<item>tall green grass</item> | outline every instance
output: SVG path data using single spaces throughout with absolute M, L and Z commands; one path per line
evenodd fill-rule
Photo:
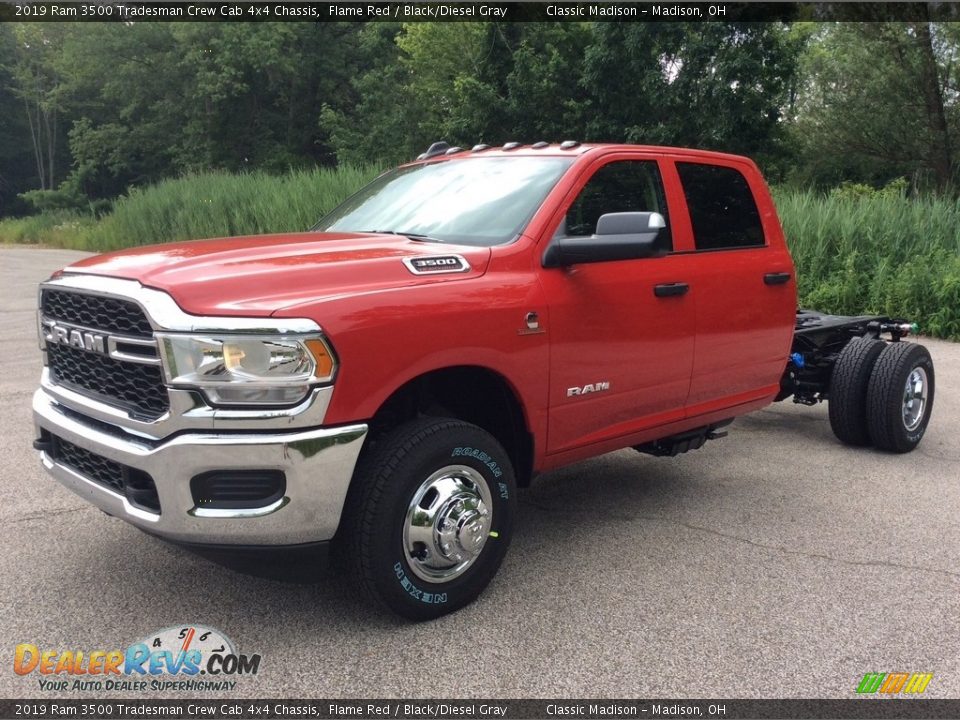
M 0 242 L 18 244 L 39 244 L 51 246 L 83 249 L 81 238 L 97 224 L 92 216 L 83 216 L 67 211 L 43 213 L 21 218 L 11 218 L 0 220 Z
M 143 188 L 136 188 L 114 202 L 112 213 L 97 222 L 82 216 L 44 215 L 0 222 L 0 242 L 39 243 L 85 250 L 101 251 L 181 240 L 306 230 L 341 201 L 375 177 L 378 171 L 375 167 L 343 166 L 337 169 L 321 168 L 275 176 L 257 172 L 244 174 L 206 173 L 168 180 Z
M 919 323 L 924 333 L 960 340 L 960 203 L 942 198 L 907 198 L 898 189 L 875 191 L 857 186 L 829 194 L 780 188 L 775 193 L 779 212 L 796 265 L 801 305 L 840 314 L 875 313 L 903 317 Z M 134 190 L 114 203 L 113 212 L 99 221 L 60 213 L 0 222 L 0 242 L 28 242 L 90 250 L 105 250 L 186 239 L 303 230 L 378 173 L 375 167 L 346 167 L 293 172 L 281 177 L 255 173 L 236 175 L 213 173 L 185 177 Z
M 93 239 L 92 249 L 109 249 L 180 240 L 306 230 L 321 217 L 377 174 L 375 168 L 346 166 L 338 169 L 321 168 L 276 176 L 254 173 L 234 175 L 223 173 L 201 174 L 163 182 L 147 188 L 135 190 L 115 204 L 113 213 L 101 223 L 101 234 Z
M 838 314 L 884 314 L 916 320 L 925 334 L 960 339 L 960 202 L 939 198 L 911 198 L 882 193 L 858 197 L 837 193 L 830 195 L 783 189 L 775 193 L 779 213 L 796 266 L 801 305 Z

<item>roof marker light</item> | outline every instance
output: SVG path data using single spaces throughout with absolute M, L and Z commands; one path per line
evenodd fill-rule
M 417 160 L 428 159 L 443 154 L 451 147 L 446 141 L 439 141 L 431 144 L 427 151 L 418 156 Z

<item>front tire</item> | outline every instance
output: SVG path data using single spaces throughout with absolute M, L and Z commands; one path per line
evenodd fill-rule
M 511 462 L 500 444 L 486 431 L 457 419 L 423 418 L 406 423 L 381 436 L 362 456 L 348 500 L 340 542 L 341 562 L 349 568 L 365 592 L 396 613 L 412 620 L 428 620 L 453 612 L 476 599 L 497 572 L 510 543 L 516 511 L 516 486 Z
M 925 433 L 932 412 L 935 384 L 933 361 L 928 351 L 923 345 L 904 342 L 888 344 L 875 363 L 870 379 L 867 400 L 867 417 L 869 434 L 876 449 L 899 453 L 909 452 L 917 446 Z

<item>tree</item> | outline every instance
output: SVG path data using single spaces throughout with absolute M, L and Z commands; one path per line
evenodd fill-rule
M 820 26 L 802 61 L 803 82 L 795 114 L 794 134 L 801 149 L 802 170 L 799 178 L 827 185 L 846 179 L 882 184 L 899 176 L 910 176 L 917 184 L 929 181 L 942 192 L 951 185 L 956 164 L 957 102 L 956 61 L 959 50 L 955 27 L 923 21 L 907 23 L 880 22 L 838 23 Z
M 478 22 L 474 23 L 412 23 L 399 26 L 372 24 L 361 33 L 362 56 L 369 62 L 367 71 L 360 73 L 352 85 L 359 99 L 355 108 L 325 109 L 319 123 L 330 135 L 340 160 L 392 163 L 410 159 L 439 138 L 468 147 L 474 143 L 501 144 L 510 140 L 532 141 L 576 136 L 583 124 L 580 115 L 584 93 L 579 82 L 583 51 L 591 32 L 587 24 Z
M 594 39 L 587 49 L 582 82 L 589 95 L 588 137 L 599 140 L 695 146 L 756 155 L 775 153 L 783 128 L 783 111 L 796 67 L 798 51 L 785 26 L 774 23 L 705 23 L 605 23 L 597 26 Z
M 16 93 L 10 64 L 0 63 L 0 216 L 27 209 L 16 198 L 17 194 L 38 185 L 37 169 L 34 152 L 28 140 L 29 134 L 26 115 L 21 99 Z M 11 24 L 0 24 L 0 58 L 13 58 L 16 52 L 15 47 L 16 42 Z
M 40 189 L 49 190 L 55 188 L 59 167 L 59 153 L 63 130 L 59 122 L 63 105 L 63 93 L 62 78 L 56 66 L 56 56 L 69 27 L 58 23 L 41 24 L 25 23 L 13 26 L 13 47 L 12 58 L 4 68 L 10 79 L 9 91 L 18 99 L 25 116 Z

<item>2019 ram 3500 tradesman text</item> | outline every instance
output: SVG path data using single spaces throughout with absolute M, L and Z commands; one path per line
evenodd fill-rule
M 370 594 L 403 616 L 424 620 L 455 610 L 476 598 L 497 571 L 512 538 L 517 489 L 539 472 L 623 447 L 666 456 L 699 447 L 735 417 L 787 397 L 809 404 L 830 398 L 830 419 L 840 440 L 904 453 L 920 442 L 932 410 L 935 373 L 925 348 L 901 341 L 909 325 L 883 317 L 841 318 L 797 310 L 794 269 L 770 194 L 755 164 L 743 157 L 687 149 L 568 143 L 461 150 L 437 143 L 417 161 L 385 173 L 305 233 L 210 240 L 141 248 L 85 259 L 57 273 L 40 287 L 39 323 L 45 366 L 34 406 L 41 462 L 58 480 L 110 514 L 171 541 L 214 545 L 287 546 L 330 541 Z

